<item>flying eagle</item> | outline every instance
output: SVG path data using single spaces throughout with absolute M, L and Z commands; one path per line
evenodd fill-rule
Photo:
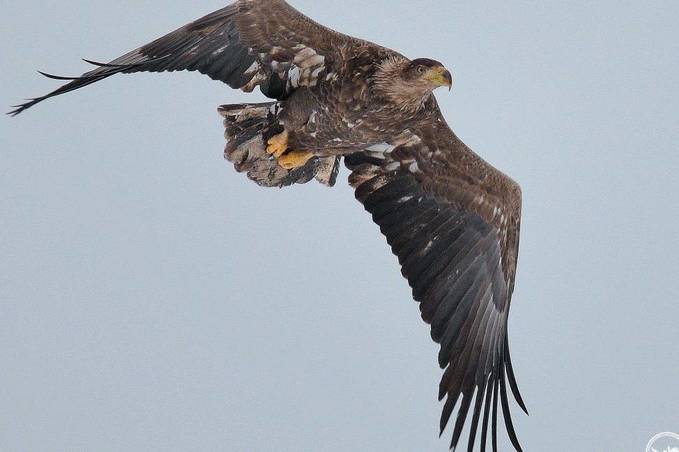
M 438 360 L 443 372 L 438 399 L 445 400 L 440 425 L 442 433 L 456 408 L 451 448 L 458 444 L 466 419 L 471 416 L 468 450 L 474 449 L 479 426 L 481 451 L 486 449 L 490 424 L 493 450 L 497 449 L 498 401 L 510 440 L 517 450 L 521 450 L 511 419 L 507 386 L 522 409 L 527 410 L 517 387 L 509 353 L 507 325 L 516 272 L 521 210 L 521 187 L 470 150 L 448 127 L 432 92 L 439 87 L 452 87 L 452 74 L 440 63 L 430 59 L 409 59 L 393 50 L 333 31 L 309 19 L 282 0 L 240 0 L 105 64 L 84 60 L 98 67 L 78 77 L 44 76 L 69 82 L 51 93 L 15 107 L 9 114 L 16 115 L 44 100 L 86 86 L 119 73 L 194 70 L 248 93 L 258 86 L 272 103 L 220 106 L 228 139 L 224 156 L 259 185 L 279 187 L 316 180 L 333 186 L 343 157 L 351 173 L 349 179 L 358 199 L 377 223 L 398 258 L 434 340 L 441 345 Z

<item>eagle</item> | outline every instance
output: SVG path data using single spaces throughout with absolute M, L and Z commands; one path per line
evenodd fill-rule
M 469 420 L 468 451 L 475 449 L 480 426 L 480 450 L 486 450 L 490 425 L 492 450 L 497 450 L 498 403 L 501 409 L 507 434 L 515 449 L 521 451 L 510 413 L 508 386 L 517 404 L 527 413 L 512 367 L 508 339 L 508 317 L 516 274 L 522 201 L 519 185 L 478 156 L 455 135 L 444 119 L 433 92 L 440 87 L 452 88 L 454 78 L 441 62 L 426 58 L 410 59 L 391 49 L 323 27 L 282 0 L 239 0 L 107 63 L 85 60 L 96 68 L 77 77 L 45 76 L 68 82 L 54 91 L 17 106 L 8 114 L 16 115 L 49 98 L 76 90 L 114 75 L 139 72 L 196 71 L 248 93 L 257 87 L 272 101 L 259 104 L 224 105 L 218 108 L 226 129 L 225 157 L 241 172 L 263 187 L 282 187 L 315 181 L 334 186 L 342 159 L 350 172 L 349 181 L 357 198 L 373 218 L 396 255 L 434 341 L 441 345 L 437 360 L 443 371 L 438 396 L 444 402 L 440 423 L 441 435 L 453 418 L 451 449 L 457 448 L 465 423 Z

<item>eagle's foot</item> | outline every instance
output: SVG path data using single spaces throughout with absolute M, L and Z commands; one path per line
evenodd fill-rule
M 314 155 L 310 152 L 304 151 L 292 151 L 283 155 L 278 158 L 278 163 L 283 169 L 290 170 L 304 166 Z
M 287 130 L 286 130 L 272 137 L 268 140 L 267 145 L 266 152 L 271 155 L 278 159 L 285 153 L 288 148 L 288 140 L 289 134 Z

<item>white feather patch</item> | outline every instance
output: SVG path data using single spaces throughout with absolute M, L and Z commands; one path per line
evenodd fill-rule
M 381 143 L 373 145 L 367 148 L 366 149 L 366 150 L 374 152 L 387 153 L 389 153 L 395 149 L 395 146 L 389 144 L 385 142 L 386 143 Z
M 299 87 L 299 83 L 301 75 L 301 73 L 300 68 L 296 66 L 292 66 L 288 72 L 288 79 L 291 86 L 295 88 Z

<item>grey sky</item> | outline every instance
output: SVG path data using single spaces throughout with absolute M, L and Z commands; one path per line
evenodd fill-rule
M 196 74 L 140 75 L 116 78 L 46 103 L 16 119 L 0 118 L 0 406 L 0 451 L 446 451 L 451 432 L 437 440 L 438 417 L 436 348 L 383 237 L 346 186 L 346 171 L 334 190 L 311 184 L 281 191 L 257 188 L 222 160 L 222 126 L 215 110 L 219 104 L 258 100 Z M 650 437 L 663 430 L 679 430 L 679 235 L 679 79 L 679 1 L 443 1 L 345 0 L 341 2 L 298 0 L 291 2 L 323 24 L 394 48 L 412 57 L 433 57 L 452 67 L 457 83 L 452 93 L 440 91 L 437 98 L 456 133 L 485 158 L 521 183 L 525 195 L 521 250 L 510 331 L 514 365 L 531 417 L 514 412 L 518 434 L 527 451 L 641 451 Z M 65 3 L 8 0 L 2 5 L 0 99 L 4 106 L 56 87 L 33 69 L 76 75 L 86 68 L 80 57 L 106 61 L 225 4 L 217 0 L 191 2 L 72 0 Z

